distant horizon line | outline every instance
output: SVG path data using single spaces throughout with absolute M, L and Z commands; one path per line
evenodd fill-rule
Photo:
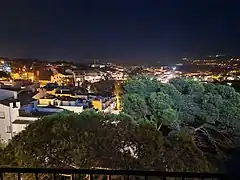
M 89 58 L 69 60 L 70 59 L 64 59 L 46 58 L 28 57 L 18 57 L 4 56 L 0 56 L 0 59 L 17 60 L 30 60 L 34 61 L 34 60 L 46 62 L 67 62 L 77 64 L 94 63 L 94 61 L 104 63 L 114 63 L 118 64 L 137 65 L 172 65 L 180 62 L 184 58 L 196 59 L 200 59 L 210 57 L 230 57 L 234 58 L 239 57 L 240 59 L 240 56 L 233 55 L 229 55 L 226 53 L 224 54 L 207 55 L 199 56 L 183 56 L 177 60 L 176 61 L 168 62 L 158 60 L 154 61 L 149 61 L 132 62 L 134 61 L 129 62 L 129 60 L 124 60 L 116 59 L 106 60 L 95 58 Z

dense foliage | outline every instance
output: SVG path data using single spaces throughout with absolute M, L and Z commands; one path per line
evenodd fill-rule
M 125 93 L 123 99 L 123 111 L 133 117 L 138 122 L 146 122 L 156 125 L 154 126 L 168 136 L 168 133 L 174 130 L 178 131 L 182 128 L 187 128 L 200 149 L 204 151 L 206 155 L 211 154 L 209 157 L 217 153 L 219 156 L 223 157 L 224 153 L 230 148 L 234 147 L 238 143 L 238 139 L 240 130 L 240 94 L 235 91 L 232 87 L 221 85 L 217 85 L 209 83 L 203 83 L 189 79 L 174 79 L 166 84 L 161 83 L 155 79 L 143 76 L 143 77 L 138 76 L 130 79 L 126 83 L 124 87 Z
M 139 125 L 130 117 L 122 114 L 118 115 L 104 114 L 91 111 L 87 111 L 80 114 L 69 113 L 67 112 L 51 116 L 47 116 L 33 123 L 24 131 L 15 137 L 13 139 L 4 150 L 4 155 L 2 162 L 2 166 L 20 167 L 48 167 L 81 168 L 95 168 L 99 167 L 103 168 L 120 169 L 153 169 L 173 171 L 208 171 L 213 170 L 211 166 L 202 153 L 196 146 L 193 140 L 183 131 L 173 134 L 167 138 L 163 138 L 162 133 L 153 126 L 148 124 Z M 186 161 L 187 158 L 191 161 Z

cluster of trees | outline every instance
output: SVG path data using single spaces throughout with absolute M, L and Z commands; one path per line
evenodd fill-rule
M 11 142 L 6 147 L 2 149 L 1 157 L 1 166 L 14 167 L 47 167 L 70 168 L 100 168 L 123 169 L 143 169 L 175 171 L 207 171 L 214 170 L 202 153 L 193 142 L 190 136 L 184 131 L 180 131 L 165 138 L 160 131 L 150 124 L 139 124 L 130 116 L 122 114 L 118 115 L 99 113 L 92 111 L 84 111 L 83 113 L 77 114 L 66 112 L 50 116 L 46 116 L 30 125 L 25 130 L 13 138 Z
M 122 169 L 140 169 L 172 171 L 212 172 L 218 170 L 216 163 L 223 162 L 228 150 L 233 147 L 237 146 L 239 133 L 240 107 L 240 95 L 230 87 L 210 84 L 203 84 L 195 81 L 184 79 L 177 79 L 173 80 L 168 84 L 163 84 L 154 79 L 146 77 L 136 77 L 128 80 L 124 85 L 123 106 L 123 113 L 117 115 L 91 111 L 85 111 L 80 114 L 76 114 L 67 112 L 44 117 L 31 124 L 22 132 L 13 138 L 11 142 L 5 147 L 0 149 L 0 165 L 9 167 L 47 167 L 70 168 L 99 168 Z
M 170 83 L 165 84 L 161 83 L 155 79 L 143 76 L 137 76 L 128 80 L 124 87 L 125 94 L 123 98 L 123 112 L 132 116 L 134 120 L 140 123 L 148 123 L 152 124 L 167 137 L 173 132 L 177 132 L 185 128 L 194 141 L 197 146 L 211 162 L 218 162 L 224 160 L 229 149 L 239 146 L 240 120 L 240 94 L 235 91 L 232 87 L 221 85 L 217 85 L 209 83 L 202 83 L 189 79 L 185 79 L 179 78 L 171 80 Z

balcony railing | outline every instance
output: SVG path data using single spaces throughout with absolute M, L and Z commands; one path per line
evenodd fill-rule
M 151 171 L 146 171 L 124 170 L 106 170 L 100 169 L 96 170 L 84 169 L 53 169 L 31 168 L 0 168 L 0 180 L 42 180 L 82 180 L 86 179 L 91 180 L 133 180 L 188 180 L 234 180 L 240 179 L 239 174 L 232 175 L 221 173 L 200 173 L 178 172 L 173 172 Z

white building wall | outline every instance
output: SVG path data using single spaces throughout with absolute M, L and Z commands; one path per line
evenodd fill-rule
M 8 142 L 9 139 L 11 139 L 11 133 L 7 133 L 7 128 L 10 127 L 11 127 L 10 118 L 10 111 L 9 107 L 4 105 L 0 104 L 0 132 L 1 140 L 5 141 L 3 142 Z
M 13 132 L 13 136 L 17 135 L 19 133 L 24 130 L 25 130 L 28 125 L 29 124 L 12 124 Z
M 19 116 L 18 118 L 17 116 L 17 120 L 19 120 L 32 121 L 33 122 L 39 119 L 38 117 L 23 117 Z M 16 120 L 16 119 L 15 118 L 15 120 Z
M 102 76 L 100 75 L 85 75 L 85 77 L 84 77 L 86 81 L 90 82 L 91 83 L 100 82 L 98 81 L 102 80 Z
M 12 123 L 12 130 L 13 136 L 17 135 L 19 133 L 24 130 L 25 130 L 25 128 L 30 124 L 20 124 Z M 34 122 L 35 121 L 39 119 L 40 118 L 34 117 L 23 117 L 19 116 L 18 115 L 17 120 L 30 121 Z M 14 121 L 17 119 L 12 120 Z
M 12 123 L 16 118 L 17 120 L 17 118 L 19 115 L 19 109 L 17 108 L 13 108 L 7 107 L 10 108 L 11 115 L 11 119 Z
M 0 105 L 0 134 L 1 138 L 4 142 L 8 142 L 13 136 L 25 129 L 27 125 L 25 124 L 13 124 L 13 123 L 16 119 L 19 120 L 25 120 L 34 121 L 38 119 L 39 118 L 33 117 L 20 117 L 19 114 L 20 102 L 17 102 L 16 105 L 18 107 L 13 107 L 13 103 L 9 103 L 11 104 L 8 106 L 1 104 Z
M 58 106 L 63 109 L 64 109 L 77 113 L 81 113 L 83 110 L 83 106 Z

